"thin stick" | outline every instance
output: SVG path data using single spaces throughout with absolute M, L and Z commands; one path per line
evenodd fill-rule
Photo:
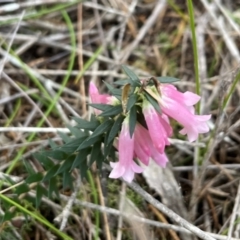
M 16 132 L 26 132 L 45 133 L 49 132 L 54 133 L 59 132 L 70 133 L 70 130 L 67 128 L 60 128 L 46 127 L 40 128 L 42 127 L 0 127 L 0 132 L 7 132 L 11 131 Z
M 124 63 L 129 57 L 132 53 L 134 49 L 138 46 L 139 43 L 144 37 L 148 31 L 153 25 L 156 21 L 160 14 L 162 10 L 163 11 L 166 6 L 166 1 L 164 0 L 158 0 L 156 5 L 152 13 L 149 18 L 145 21 L 145 23 L 139 31 L 139 32 L 137 36 L 133 42 L 127 47 L 122 54 L 121 63 Z
M 54 220 L 54 221 L 59 222 L 61 222 L 60 229 L 61 231 L 64 230 L 67 224 L 68 220 L 71 210 L 73 204 L 77 196 L 77 194 L 81 185 L 81 181 L 80 177 L 78 177 L 74 192 L 72 194 L 63 210 Z
M 104 211 L 103 215 L 104 225 L 106 237 L 107 240 L 111 240 L 111 236 L 108 220 L 106 213 Z M 106 206 L 105 205 L 104 199 L 101 186 L 99 176 L 97 176 L 96 178 L 97 188 L 98 186 L 99 196 L 100 203 L 102 206 Z
M 128 186 L 132 188 L 135 192 L 142 196 L 145 200 L 154 206 L 167 216 L 173 221 L 177 223 L 181 226 L 184 227 L 202 239 L 207 240 L 216 240 L 208 234 L 190 223 L 181 217 L 161 203 L 155 199 L 148 193 L 141 188 L 140 186 L 133 182 L 131 183 L 127 183 Z
M 82 24 L 83 20 L 82 13 L 82 3 L 80 3 L 78 4 L 77 13 L 78 17 L 77 26 L 78 32 L 77 36 L 78 42 L 78 49 L 81 50 L 78 55 L 78 65 L 81 72 L 84 66 L 83 65 L 82 47 L 83 49 L 82 42 Z M 85 87 L 84 78 L 83 76 L 79 78 L 81 79 L 76 79 L 75 82 L 79 81 L 79 91 L 81 95 L 82 97 L 83 95 L 82 102 L 82 108 L 83 114 L 85 114 L 87 109 L 86 108 L 85 91 Z

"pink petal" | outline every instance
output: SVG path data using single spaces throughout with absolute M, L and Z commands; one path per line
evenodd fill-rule
M 113 169 L 110 174 L 109 177 L 111 178 L 115 178 L 115 179 L 120 177 L 124 174 L 125 170 L 124 166 L 122 166 L 119 162 L 115 163 L 114 162 L 110 162 L 110 164 Z
M 162 167 L 166 167 L 166 165 L 168 161 L 168 159 L 165 153 L 162 154 L 156 151 L 153 151 L 152 158 L 158 165 Z
M 146 121 L 149 133 L 152 140 L 154 146 L 162 153 L 164 152 L 165 146 L 168 141 L 167 138 L 167 133 L 160 121 L 159 118 L 161 118 L 152 105 L 150 104 L 145 100 L 144 99 L 143 106 L 143 111 L 144 117 Z M 166 125 L 167 125 L 166 121 L 165 124 Z M 163 119 L 160 120 L 164 121 Z
M 187 106 L 191 106 L 196 104 L 201 98 L 200 96 L 191 92 L 187 91 L 188 92 L 183 93 L 184 97 L 184 102 Z

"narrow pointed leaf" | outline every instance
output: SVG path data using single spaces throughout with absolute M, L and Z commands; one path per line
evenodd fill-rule
M 130 134 L 131 138 L 134 132 L 137 120 L 137 115 L 136 108 L 137 107 L 133 106 L 130 111 L 129 126 Z
M 93 138 L 99 135 L 100 135 L 110 129 L 113 124 L 113 121 L 111 120 L 106 120 L 108 121 L 104 121 L 101 125 L 97 127 L 90 137 L 91 138 Z
M 157 112 L 161 114 L 161 109 L 158 102 L 152 97 L 149 93 L 145 92 L 145 96 L 146 98 L 151 104 L 155 109 Z
M 140 86 L 140 82 L 138 76 L 130 69 L 125 65 L 123 65 L 122 68 L 124 71 L 130 78 L 132 82 L 131 81 L 131 85 L 136 86 Z
M 77 128 L 70 125 L 67 125 L 67 127 L 70 131 L 76 138 L 85 137 L 86 135 L 87 134 L 83 131 Z
M 91 148 L 86 148 L 84 149 L 83 149 L 77 154 L 73 163 L 71 167 L 71 168 L 70 172 L 71 171 L 75 168 L 79 166 L 82 162 L 86 162 L 86 159 L 91 150 Z
M 29 174 L 30 175 L 35 174 L 35 172 L 33 168 L 29 163 L 28 161 L 24 160 L 23 163 L 24 161 L 24 165 L 26 169 Z
M 66 153 L 72 153 L 76 151 L 77 151 L 77 150 L 82 143 L 87 139 L 87 135 L 86 137 L 83 137 L 75 139 L 68 143 L 63 145 L 62 147 L 61 145 L 61 150 L 65 152 Z
M 39 184 L 38 183 L 36 190 L 36 208 L 38 208 L 40 206 L 41 200 L 44 195 L 47 196 L 47 190 L 44 188 Z
M 110 132 L 107 132 L 104 139 L 104 159 L 108 158 L 106 157 L 108 156 L 113 144 L 113 140 L 111 140 L 108 144 L 108 139 Z
M 127 111 L 128 111 L 134 106 L 137 101 L 137 95 L 135 94 L 131 94 L 129 97 L 127 105 Z
M 58 146 L 52 139 L 48 139 L 49 144 L 51 148 L 51 149 L 55 149 L 59 147 Z
M 171 83 L 176 82 L 181 80 L 173 77 L 161 76 L 163 77 L 157 77 L 156 79 L 161 83 Z
M 105 116 L 105 117 L 109 116 L 113 116 L 117 115 L 123 111 L 122 106 L 123 105 L 116 105 L 118 106 L 113 106 L 112 108 L 101 113 L 99 116 Z
M 53 161 L 48 158 L 48 157 L 43 155 L 40 153 L 34 153 L 33 155 L 43 166 L 46 170 L 54 166 L 54 165 Z
M 0 223 L 8 221 L 11 221 L 14 217 L 16 213 L 16 211 L 10 212 L 11 211 L 6 211 L 1 220 L 1 217 L 0 219 Z
M 93 106 L 92 107 L 102 111 L 105 111 L 110 109 L 114 106 L 107 104 L 88 104 L 89 106 Z
M 48 198 L 51 198 L 53 193 L 55 193 L 58 199 L 60 198 L 59 192 L 58 189 L 57 182 L 56 178 L 51 178 L 49 181 L 48 194 Z
M 118 133 L 121 128 L 122 123 L 124 119 L 124 116 L 123 115 L 119 115 L 119 116 L 114 123 L 108 135 L 107 144 L 108 144 L 116 137 Z
M 119 80 L 114 82 L 115 85 L 118 85 L 123 86 L 129 83 L 131 83 L 131 80 L 129 79 L 125 79 L 123 80 Z
M 78 166 L 81 178 L 84 179 L 86 179 L 87 181 L 88 177 L 87 173 L 88 171 L 88 166 L 86 161 L 84 162 L 83 162 Z
M 121 96 L 122 92 L 122 90 L 120 89 L 118 89 L 114 87 L 110 84 L 104 81 L 103 80 L 104 83 L 107 87 L 110 92 L 115 96 Z
M 27 184 L 25 183 L 21 184 L 20 186 L 16 187 L 15 194 L 17 194 L 19 197 L 20 194 L 28 192 L 30 190 Z
M 78 148 L 77 151 L 81 151 L 81 150 L 86 148 L 92 145 L 96 142 L 100 140 L 102 137 L 101 135 L 93 137 L 91 136 L 84 141 Z
M 67 143 L 73 139 L 65 133 L 63 132 L 57 131 L 59 132 L 57 132 L 59 136 L 60 136 L 64 143 Z
M 43 182 L 46 181 L 47 181 L 54 177 L 54 176 L 58 170 L 60 166 L 61 165 L 57 164 L 51 168 L 46 174 L 42 180 Z
M 43 174 L 39 172 L 37 173 L 36 173 L 32 175 L 29 176 L 25 181 L 25 182 L 29 184 L 35 182 L 40 182 L 43 178 Z
M 92 150 L 90 155 L 90 159 L 89 166 L 91 166 L 95 160 L 96 161 L 99 157 L 100 159 L 102 154 L 101 147 L 102 142 L 100 141 L 98 142 L 97 142 L 93 145 Z
M 41 153 L 42 155 L 53 158 L 56 160 L 63 160 L 67 158 L 67 154 L 64 152 L 60 150 L 56 149 L 56 150 L 49 151 L 45 151 Z
M 71 175 L 72 174 L 68 172 L 64 172 L 63 175 L 63 189 L 64 189 L 68 188 L 73 189 L 73 179 Z
M 60 173 L 67 171 L 68 171 L 70 170 L 75 158 L 75 156 L 73 155 L 69 157 L 64 161 L 64 162 L 59 168 L 57 172 L 56 171 L 55 176 L 59 174 Z
M 87 121 L 87 120 L 76 117 L 73 117 L 73 118 L 77 123 L 78 125 L 77 126 L 82 129 L 93 130 L 97 128 L 99 126 L 100 122 L 96 120 Z

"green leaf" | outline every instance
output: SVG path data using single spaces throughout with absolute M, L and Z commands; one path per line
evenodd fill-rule
M 64 152 L 58 149 L 50 151 L 45 151 L 41 153 L 45 156 L 47 156 L 53 158 L 56 160 L 63 160 L 67 158 L 67 154 Z
M 30 190 L 27 184 L 25 183 L 21 184 L 21 185 L 16 187 L 15 193 L 19 196 L 20 194 L 28 192 Z
M 23 162 L 26 169 L 29 175 L 35 174 L 35 172 L 33 168 L 29 162 L 25 160 Z
M 131 80 L 129 79 L 123 79 L 125 80 L 120 80 L 113 82 L 116 86 L 117 85 L 123 86 L 129 83 L 131 83 Z
M 106 159 L 110 152 L 110 151 L 113 147 L 113 140 L 108 143 L 108 139 L 110 132 L 109 132 L 105 135 L 104 142 L 104 159 Z
M 101 158 L 102 154 L 101 147 L 102 142 L 100 141 L 98 142 L 97 142 L 93 145 L 92 150 L 90 155 L 90 159 L 89 166 L 91 166 L 93 162 L 99 158 Z
M 36 173 L 32 175 L 31 174 L 28 178 L 27 176 L 27 179 L 24 181 L 29 184 L 35 182 L 40 182 L 43 178 L 43 174 L 39 172 L 37 173 Z
M 52 149 L 54 149 L 58 147 L 58 146 L 52 139 L 48 139 L 49 144 Z
M 96 160 L 96 164 L 99 171 L 100 169 L 100 173 L 102 170 L 102 165 L 104 161 L 104 157 L 103 154 L 100 154 Z
M 137 107 L 133 106 L 130 111 L 129 124 L 130 137 L 132 137 L 132 136 L 134 132 L 137 120 L 137 113 L 136 108 Z
M 128 76 L 128 78 L 129 76 L 131 81 L 132 79 L 131 85 L 135 86 L 139 86 L 141 85 L 139 79 L 137 75 L 125 65 L 122 65 L 122 68 L 124 71 Z
M 65 189 L 69 187 L 71 189 L 73 189 L 73 179 L 70 172 L 64 172 L 63 175 L 63 189 Z
M 81 137 L 83 138 L 79 138 L 75 139 L 68 143 L 62 146 L 61 147 L 60 149 L 66 153 L 70 153 L 70 154 L 76 151 L 79 147 L 87 138 L 88 137 Z
M 54 164 L 48 157 L 43 155 L 40 153 L 33 153 L 33 157 L 37 159 L 43 166 L 46 170 L 52 167 Z
M 107 144 L 109 144 L 116 136 L 121 128 L 123 120 L 124 120 L 124 116 L 123 115 L 119 115 L 119 116 L 114 123 L 108 135 Z
M 84 149 L 92 145 L 96 142 L 100 140 L 102 138 L 101 134 L 100 136 L 93 137 L 89 136 L 89 138 L 88 138 L 78 147 L 77 151 Z
M 70 126 L 72 125 L 67 125 L 67 127 L 73 135 L 77 138 L 85 137 L 87 134 L 83 131 L 75 127 Z
M 73 163 L 70 170 L 71 171 L 75 168 L 79 166 L 82 162 L 86 162 L 87 161 L 86 159 L 91 150 L 91 148 L 87 148 L 83 149 L 77 154 Z
M 120 89 L 118 89 L 114 87 L 108 83 L 104 81 L 103 80 L 104 83 L 107 87 L 110 92 L 115 96 L 121 96 L 122 92 L 122 90 Z
M 108 121 L 104 121 L 100 126 L 98 126 L 89 138 L 89 139 L 92 138 L 93 138 L 102 134 L 110 129 L 113 123 L 113 121 L 111 120 L 106 120 Z
M 156 77 L 157 80 L 161 83 L 170 83 L 179 81 L 181 80 L 173 77 L 162 76 L 164 77 Z
M 88 176 L 87 177 L 88 166 L 86 161 L 83 162 L 80 162 L 82 163 L 78 166 L 81 178 L 84 179 L 89 179 L 87 178 Z
M 58 170 L 60 166 L 59 164 L 58 164 L 54 166 L 49 170 L 48 170 L 46 174 L 42 180 L 44 183 L 44 181 L 48 181 L 49 179 L 53 178 L 56 173 Z
M 1 219 L 1 222 L 11 221 L 14 217 L 16 213 L 16 211 L 10 212 L 11 211 L 6 211 L 3 217 L 3 219 Z
M 123 111 L 122 106 L 123 105 L 116 105 L 118 106 L 113 106 L 112 108 L 101 113 L 99 116 L 106 116 L 104 117 L 111 116 L 115 116 L 122 112 Z
M 146 98 L 155 109 L 157 112 L 161 114 L 161 109 L 158 102 L 149 94 L 146 92 L 145 91 L 145 96 Z
M 135 94 L 131 94 L 129 97 L 127 104 L 127 111 L 128 111 L 134 106 L 137 101 L 137 95 Z
M 51 198 L 53 193 L 55 193 L 58 199 L 60 198 L 59 192 L 58 189 L 57 182 L 56 178 L 51 178 L 49 182 L 48 193 L 48 198 Z
M 79 124 L 76 126 L 82 129 L 85 129 L 93 131 L 94 130 L 99 126 L 100 122 L 96 120 L 87 121 L 87 120 L 76 117 L 73 117 L 74 120 Z
M 107 104 L 88 104 L 89 106 L 93 106 L 92 107 L 102 111 L 105 111 L 110 109 L 114 106 Z
M 56 176 L 61 173 L 65 171 L 70 171 L 70 170 L 75 158 L 75 155 L 72 155 L 68 157 L 59 168 L 57 172 L 55 173 L 55 177 Z
M 41 200 L 44 195 L 47 196 L 47 190 L 44 188 L 39 184 L 38 184 L 36 188 L 36 208 L 38 208 L 40 206 Z
M 57 132 L 59 136 L 60 136 L 63 141 L 63 142 L 67 143 L 73 139 L 65 133 L 61 132 L 57 131 L 59 132 Z

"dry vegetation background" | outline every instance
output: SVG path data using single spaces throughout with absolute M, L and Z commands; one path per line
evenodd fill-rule
M 27 174 L 23 166 L 23 158 L 37 171 L 42 171 L 42 167 L 31 154 L 49 146 L 48 138 L 61 143 L 56 127 L 67 132 L 66 124 L 73 125 L 72 116 L 89 117 L 88 100 L 88 82 L 93 81 L 105 92 L 102 80 L 112 83 L 125 77 L 121 69 L 121 64 L 129 65 L 139 76 L 170 76 L 182 79 L 175 84 L 181 91 L 195 91 L 195 80 L 193 52 L 188 10 L 186 1 L 176 0 L 108 0 L 68 1 L 61 0 L 15 1 L 0 0 L 0 163 L 1 193 L 10 198 L 15 197 L 12 189 L 5 191 L 10 186 L 6 176 L 16 183 L 26 178 Z M 166 148 L 171 163 L 164 170 L 151 164 L 142 175 L 136 176 L 135 180 L 143 189 L 197 227 L 212 234 L 213 239 L 240 239 L 240 193 L 239 180 L 240 158 L 240 87 L 238 82 L 240 55 L 239 51 L 240 41 L 240 1 L 211 1 L 201 0 L 193 2 L 194 7 L 201 88 L 201 112 L 205 114 L 212 113 L 210 124 L 212 133 L 200 137 L 199 142 L 191 144 L 178 134 L 179 126 L 175 124 L 174 128 L 175 132 L 171 147 Z M 109 170 L 105 169 L 100 177 L 93 166 L 89 182 L 76 180 L 78 189 L 70 192 L 59 185 L 60 199 L 44 199 L 37 210 L 27 199 L 27 195 L 35 198 L 34 188 L 20 198 L 23 207 L 39 214 L 57 227 L 63 230 L 72 239 L 145 239 L 188 240 L 198 238 L 181 227 L 121 181 L 108 179 Z M 62 239 L 43 224 L 30 218 L 26 220 L 24 215 L 20 212 L 9 221 L 0 223 L 0 239 L 37 239 Z M 64 217 L 65 206 L 69 204 L 69 199 L 75 200 L 68 216 Z M 12 209 L 2 206 L 0 212 L 2 216 Z M 139 216 L 134 219 L 125 216 L 127 214 Z M 226 97 L 230 92 L 231 97 L 226 104 Z

